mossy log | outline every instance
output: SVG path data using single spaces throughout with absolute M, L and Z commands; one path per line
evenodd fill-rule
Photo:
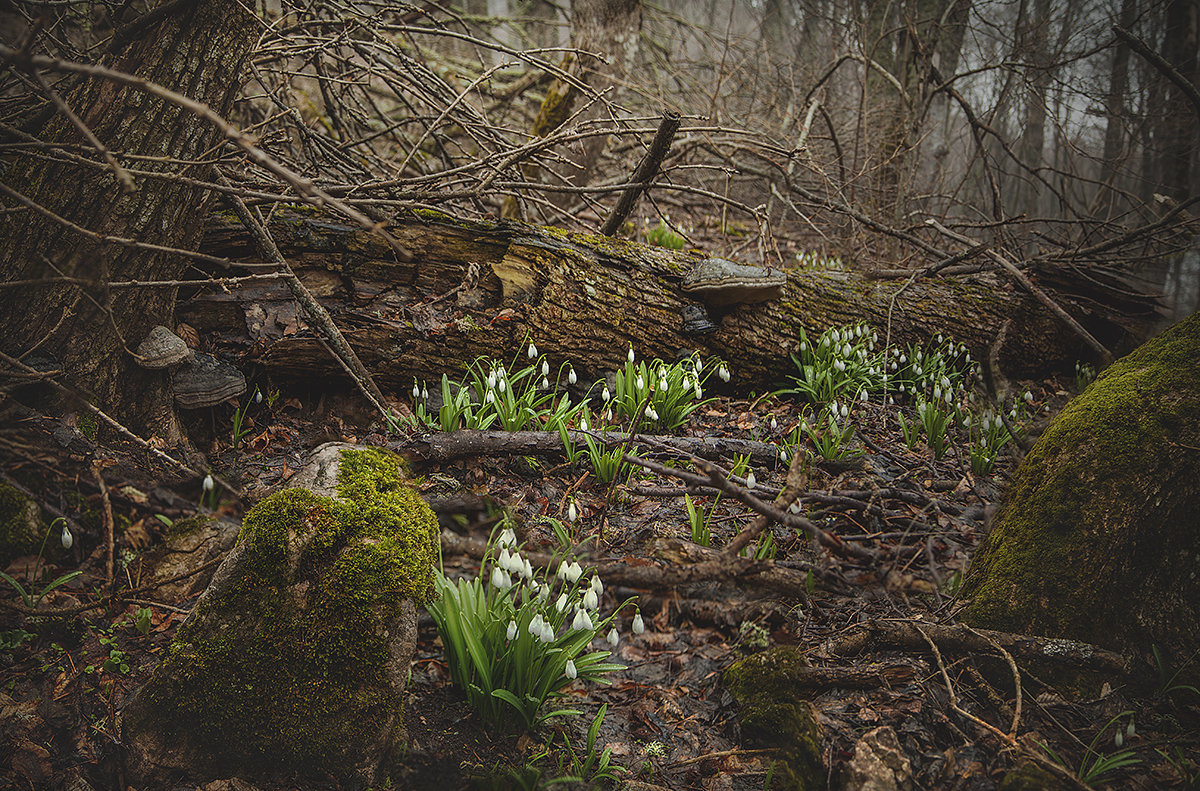
M 332 313 L 345 335 L 381 385 L 405 392 L 416 378 L 435 380 L 481 355 L 513 357 L 527 336 L 554 362 L 569 359 L 589 377 L 615 369 L 631 345 L 640 357 L 672 359 L 682 350 L 696 350 L 732 361 L 736 388 L 749 389 L 778 382 L 795 369 L 787 355 L 797 349 L 799 333 L 864 320 L 885 337 L 889 323 L 893 342 L 924 341 L 940 332 L 965 342 L 977 357 L 985 357 L 1005 326 L 998 362 L 1007 375 L 1036 373 L 1056 367 L 1068 369 L 1084 354 L 1082 344 L 1034 299 L 995 274 L 918 280 L 901 291 L 902 282 L 873 279 L 848 271 L 792 270 L 782 297 L 769 302 L 708 309 L 716 331 L 698 335 L 685 333 L 680 311 L 695 301 L 679 288 L 684 275 L 705 256 L 695 251 L 677 252 L 617 239 L 506 222 L 460 223 L 436 214 L 392 221 L 388 229 L 413 255 L 413 261 L 399 261 L 386 244 L 363 231 L 306 217 L 278 216 L 269 227 L 296 272 Z M 180 317 L 202 330 L 251 325 L 259 361 L 275 376 L 339 375 L 341 371 L 314 334 L 295 322 L 290 295 L 282 284 L 260 281 L 233 288 L 230 293 L 196 296 L 180 305 Z M 255 260 L 251 240 L 230 214 L 211 217 L 202 251 L 236 260 Z M 1113 332 L 1093 325 L 1088 328 L 1109 342 Z
M 994 529 L 977 555 L 963 594 L 972 600 L 965 616 L 972 624 L 1009 631 L 1072 638 L 1147 658 L 1155 645 L 1177 666 L 1184 666 L 1200 647 L 1200 460 L 1200 314 L 1195 314 L 1115 363 L 1059 415 L 1021 465 Z M 1194 660 L 1186 669 L 1194 677 L 1200 675 Z

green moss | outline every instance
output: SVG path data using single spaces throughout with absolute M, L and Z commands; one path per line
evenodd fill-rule
M 39 550 L 46 531 L 40 519 L 40 509 L 39 505 L 17 489 L 7 484 L 0 483 L 0 568 L 7 566 L 10 561 L 18 557 L 35 553 Z
M 797 684 L 798 671 L 807 664 L 797 649 L 789 647 L 775 647 L 738 661 L 725 670 L 723 681 L 741 707 L 740 719 L 742 735 L 748 746 L 776 748 L 779 760 L 774 766 L 772 788 L 800 791 L 826 788 L 826 773 L 821 757 L 821 736 L 814 709 Z
M 99 424 L 97 418 L 89 411 L 83 410 L 79 413 L 78 420 L 78 428 L 82 435 L 91 441 L 95 441 L 97 437 Z
M 167 535 L 174 536 L 183 536 L 192 534 L 208 526 L 216 521 L 216 517 L 210 514 L 202 514 L 174 521 L 166 531 Z
M 1061 779 L 1048 770 L 1031 761 L 1027 761 L 1007 772 L 999 786 L 1000 791 L 1067 791 L 1075 787 L 1065 780 Z
M 437 556 L 438 528 L 433 513 L 398 473 L 398 457 L 383 450 L 343 451 L 338 482 L 340 501 L 297 488 L 278 492 L 255 506 L 246 515 L 238 540 L 246 554 L 244 575 L 203 600 L 203 607 L 180 629 L 155 677 L 163 682 L 149 685 L 143 709 L 156 713 L 168 738 L 185 733 L 216 762 L 215 771 L 254 767 L 264 772 L 326 772 L 344 778 L 363 757 L 346 751 L 399 721 L 399 704 L 386 673 L 389 656 L 388 624 L 396 624 L 404 600 L 427 601 L 433 594 L 433 566 Z M 259 622 L 249 642 L 231 639 L 247 617 Z
M 1195 454 L 1182 450 L 1200 444 L 1200 318 L 1197 314 L 1116 362 L 1062 412 L 1022 463 L 995 528 L 978 554 L 963 594 L 972 599 L 966 618 L 974 624 L 1003 630 L 1068 637 L 1122 650 L 1149 651 L 1150 645 L 1172 646 L 1185 656 L 1200 643 L 1200 629 L 1193 615 L 1200 607 L 1200 585 L 1193 573 L 1200 558 L 1200 536 L 1194 515 L 1200 506 L 1200 479 Z

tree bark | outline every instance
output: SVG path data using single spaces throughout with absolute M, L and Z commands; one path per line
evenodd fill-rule
M 155 434 L 172 444 L 180 438 L 165 374 L 137 368 L 131 353 L 155 324 L 172 327 L 176 288 L 106 289 L 111 280 L 170 280 L 182 278 L 189 262 L 178 256 L 89 237 L 28 207 L 0 223 L 0 282 L 34 280 L 61 275 L 82 279 L 87 285 L 51 283 L 0 288 L 0 348 L 16 359 L 35 354 L 55 357 L 65 380 L 95 404 L 136 431 Z M 15 160 L 2 178 L 5 186 L 62 218 L 97 234 L 175 248 L 195 248 L 207 197 L 199 188 L 164 179 L 135 179 L 132 191 L 124 191 L 112 169 L 89 169 L 61 159 L 26 157 Z M 105 65 L 178 91 L 226 115 L 241 87 L 244 63 L 255 33 L 241 5 L 231 0 L 206 0 L 184 4 L 108 60 Z M 139 168 L 183 171 L 183 175 L 202 179 L 220 133 L 187 111 L 144 92 L 98 78 L 78 79 L 63 99 L 103 145 L 121 156 L 169 157 L 194 164 L 183 167 L 142 159 Z M 60 113 L 52 117 L 37 135 L 41 140 L 66 147 L 89 144 L 75 125 Z M 20 205 L 10 194 L 2 198 L 6 207 Z
M 1200 529 L 1200 314 L 1195 314 L 1115 363 L 1061 413 L 1024 460 L 992 533 L 976 556 L 963 595 L 972 601 L 965 615 L 970 622 L 989 628 L 1077 639 L 1148 658 L 1154 645 L 1178 668 L 1189 662 L 1200 647 L 1200 576 Z M 1194 662 L 1187 667 L 1192 678 L 1200 678 Z
M 512 223 L 461 223 L 442 220 L 398 220 L 389 229 L 413 254 L 412 262 L 401 262 L 367 232 L 312 219 L 277 216 L 270 230 L 298 275 L 324 303 L 381 386 L 407 393 L 415 377 L 435 381 L 481 354 L 505 358 L 518 354 L 528 337 L 554 362 L 570 359 L 585 382 L 617 368 L 631 345 L 639 357 L 672 358 L 693 349 L 729 360 L 736 391 L 771 386 L 795 370 L 788 353 L 797 350 L 799 334 L 864 320 L 885 340 L 891 306 L 891 342 L 925 341 L 939 332 L 962 340 L 980 360 L 1002 334 L 999 358 L 1005 374 L 1016 375 L 1070 368 L 1083 355 L 1082 344 L 1032 297 L 1015 289 L 1007 279 L 990 274 L 917 280 L 901 292 L 901 281 L 872 280 L 850 272 L 792 270 L 782 297 L 769 302 L 708 309 L 716 331 L 696 336 L 683 332 L 681 310 L 696 301 L 679 288 L 683 277 L 701 257 L 696 253 L 679 253 L 621 240 Z M 230 292 L 197 296 L 180 306 L 181 317 L 201 330 L 227 331 L 247 320 L 254 328 L 255 358 L 272 374 L 306 378 L 338 373 L 337 366 L 312 334 L 297 330 L 290 295 L 282 285 L 257 283 L 233 287 Z M 212 255 L 255 258 L 248 236 L 232 218 L 215 217 L 202 249 Z M 1110 343 L 1113 328 L 1098 328 L 1083 315 L 1082 322 Z

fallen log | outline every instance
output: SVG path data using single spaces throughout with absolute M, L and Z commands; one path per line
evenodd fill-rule
M 962 340 L 980 360 L 1002 335 L 997 358 L 1005 375 L 1029 375 L 1069 366 L 1086 354 L 1080 341 L 1034 298 L 993 273 L 916 280 L 905 287 L 847 271 L 791 270 L 781 296 L 769 302 L 707 308 L 714 331 L 692 335 L 684 328 L 683 309 L 700 303 L 681 288 L 685 275 L 704 257 L 697 252 L 677 252 L 617 239 L 508 222 L 457 222 L 444 215 L 429 213 L 392 221 L 390 233 L 413 257 L 405 262 L 387 245 L 363 230 L 304 216 L 275 215 L 268 229 L 300 279 L 331 312 L 350 343 L 381 384 L 405 392 L 415 377 L 434 380 L 480 355 L 511 357 L 528 337 L 554 362 L 569 360 L 587 377 L 597 378 L 618 366 L 631 346 L 639 356 L 671 359 L 692 349 L 730 361 L 736 390 L 769 386 L 795 370 L 788 353 L 797 350 L 799 333 L 863 320 L 894 342 L 923 341 L 939 333 Z M 200 329 L 228 330 L 245 323 L 255 344 L 253 357 L 273 375 L 304 377 L 342 375 L 335 362 L 296 312 L 287 286 L 272 279 L 233 284 L 220 293 L 199 293 L 180 302 L 179 318 Z M 258 263 L 251 237 L 230 213 L 210 217 L 202 252 L 228 258 L 253 271 L 272 271 L 274 264 Z

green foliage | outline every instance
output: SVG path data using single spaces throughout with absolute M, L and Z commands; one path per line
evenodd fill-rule
M 521 557 L 511 530 L 503 530 L 490 547 L 478 577 L 451 581 L 439 572 L 436 581 L 440 599 L 427 605 L 443 640 L 452 679 L 466 694 L 474 710 L 486 721 L 503 726 L 515 724 L 530 729 L 552 717 L 578 713 L 570 709 L 539 713 L 547 699 L 559 696 L 576 678 L 599 681 L 622 666 L 605 662 L 610 651 L 587 651 L 592 641 L 609 630 L 615 614 L 601 619 L 598 609 L 598 596 L 603 587 L 595 576 L 585 583 L 579 563 L 563 560 L 554 579 L 533 572 L 527 559 Z M 616 639 L 615 631 L 609 633 L 610 643 Z
M 685 494 L 685 501 L 690 529 L 690 539 L 693 543 L 706 547 L 711 545 L 711 534 L 709 526 L 713 510 L 706 512 L 701 508 L 696 507 L 689 494 Z
M 936 400 L 932 401 L 919 400 L 917 407 L 917 414 L 928 445 L 933 452 L 935 460 L 942 458 L 949 446 L 949 442 L 946 431 L 950 421 L 950 414 L 943 410 L 941 402 Z
M 604 785 L 613 785 L 626 770 L 612 761 L 612 749 L 607 747 L 597 753 L 597 736 L 607 711 L 607 704 L 603 704 L 590 725 L 582 749 L 576 749 L 566 734 L 561 734 L 562 744 L 558 744 L 558 733 L 522 766 L 488 778 L 476 787 L 502 789 L 548 789 L 556 786 L 586 783 Z
M 1158 677 L 1158 682 L 1156 692 L 1156 697 L 1168 697 L 1180 692 L 1190 693 L 1200 698 L 1200 689 L 1193 685 L 1177 684 L 1176 680 L 1182 672 L 1200 656 L 1200 648 L 1195 652 L 1173 673 L 1169 673 L 1169 669 L 1157 645 L 1152 645 L 1151 649 Z
M 1097 745 L 1107 737 L 1108 729 L 1116 725 L 1112 739 L 1118 748 L 1122 746 L 1125 734 L 1121 726 L 1120 720 L 1129 717 L 1129 722 L 1126 728 L 1130 736 L 1133 734 L 1133 711 L 1124 711 L 1114 716 L 1097 733 L 1087 747 L 1075 775 L 1084 783 L 1089 785 L 1104 781 L 1105 776 L 1118 769 L 1142 763 L 1133 749 L 1120 749 L 1109 755 L 1097 749 Z M 1042 749 L 1056 762 L 1065 767 L 1067 763 L 1044 743 L 1039 743 Z
M 584 435 L 588 455 L 595 477 L 602 483 L 609 483 L 621 476 L 622 468 L 627 464 L 624 460 L 625 449 L 623 444 L 617 444 L 613 449 L 606 449 L 603 442 L 599 443 L 589 434 Z M 634 447 L 628 452 L 636 454 L 638 449 Z
M 627 358 L 624 367 L 616 372 L 615 391 L 612 395 L 610 406 L 614 413 L 631 422 L 641 410 L 644 422 L 666 431 L 672 431 L 680 427 L 697 408 L 711 401 L 703 399 L 703 387 L 712 372 L 722 368 L 719 360 L 709 361 L 707 374 L 703 362 L 697 354 L 678 362 L 667 364 L 657 358 L 648 363 Z M 643 402 L 647 407 L 642 411 Z
M 822 421 L 824 425 L 811 425 L 803 418 L 794 435 L 796 445 L 805 437 L 811 441 L 816 452 L 825 459 L 832 460 L 851 458 L 862 454 L 863 450 L 849 447 L 849 443 L 854 433 L 854 428 L 847 420 L 844 425 L 837 422 L 840 413 L 843 420 L 847 419 L 849 412 L 845 405 L 840 405 L 835 401 L 829 408 L 823 411 Z
M 1075 365 L 1075 378 L 1076 392 L 1082 393 L 1095 378 L 1097 373 L 1095 368 L 1091 363 L 1077 361 Z
M 1185 789 L 1200 789 L 1200 768 L 1195 761 L 1191 760 L 1183 749 L 1177 745 L 1170 745 L 1173 749 L 1169 752 L 1160 748 L 1156 748 L 1156 752 L 1167 761 L 1180 777 Z
M 684 247 L 685 239 L 673 230 L 668 221 L 661 219 L 656 227 L 644 229 L 643 235 L 647 244 L 674 250 L 679 250 Z
M 262 399 L 262 395 L 257 386 L 253 393 L 249 396 L 244 404 L 235 409 L 232 418 L 232 444 L 235 450 L 239 449 L 242 439 L 251 431 L 244 427 L 244 423 L 247 411 L 252 403 L 261 403 Z
M 798 370 L 798 375 L 791 378 L 795 388 L 782 392 L 801 395 L 813 403 L 829 403 L 839 398 L 855 397 L 861 392 L 883 391 L 885 383 L 882 354 L 875 354 L 877 335 L 866 325 L 861 323 L 841 328 L 829 328 L 814 342 L 800 329 L 799 355 L 793 353 L 791 357 Z

